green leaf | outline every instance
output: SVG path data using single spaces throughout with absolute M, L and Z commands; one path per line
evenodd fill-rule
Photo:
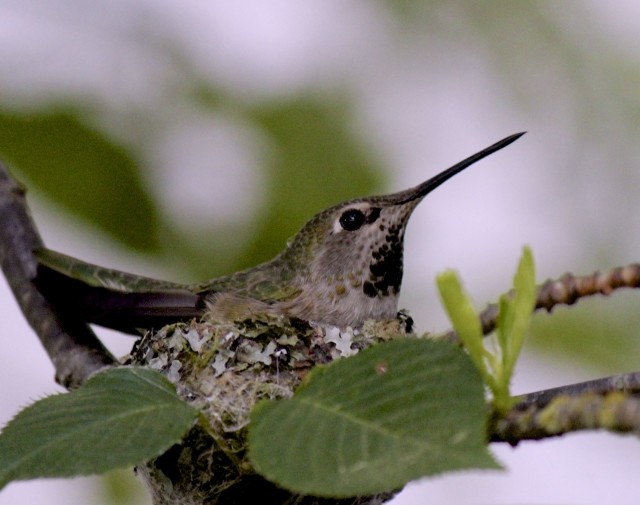
M 460 338 L 486 383 L 491 384 L 492 378 L 484 360 L 487 356 L 483 341 L 483 334 L 480 320 L 469 297 L 465 292 L 455 271 L 449 270 L 437 276 L 436 281 L 440 297 L 454 329 Z
M 506 293 L 500 296 L 498 303 L 498 312 L 496 322 L 496 328 L 495 333 L 499 347 L 502 352 L 502 359 L 505 355 L 504 350 L 509 348 L 510 345 L 509 340 L 510 328 L 513 318 L 513 312 L 511 309 L 509 297 Z
M 333 363 L 313 373 L 291 400 L 261 403 L 253 412 L 249 429 L 249 457 L 258 472 L 279 485 L 296 492 L 320 496 L 343 497 L 357 496 L 393 490 L 416 478 L 459 469 L 498 467 L 486 448 L 486 406 L 481 382 L 473 365 L 462 350 L 445 342 L 405 339 L 389 342 L 364 350 L 356 356 Z
M 526 335 L 529 329 L 531 317 L 535 307 L 537 290 L 535 280 L 535 269 L 533 257 L 529 247 L 525 247 L 514 278 L 515 295 L 508 303 L 508 316 L 504 320 L 505 328 L 498 327 L 498 333 L 505 333 L 502 338 L 507 341 L 503 349 L 503 357 L 506 377 L 510 378 L 514 367 L 521 350 Z
M 529 327 L 536 300 L 535 268 L 532 254 L 529 248 L 525 246 L 514 279 L 514 288 L 512 292 L 506 295 L 501 295 L 499 303 L 499 311 L 496 323 L 496 333 L 499 346 L 499 358 L 498 365 L 493 369 L 494 383 L 491 387 L 494 397 L 494 406 L 500 412 L 504 412 L 511 407 L 514 401 L 510 394 L 510 386 L 511 378 Z
M 173 385 L 157 372 L 141 368 L 118 367 L 106 370 L 91 378 L 81 387 L 69 393 L 44 398 L 21 411 L 0 433 L 0 488 L 13 480 L 50 477 L 64 477 L 93 474 L 140 463 L 160 454 L 180 439 L 197 418 L 197 411 L 182 401 L 176 394 Z
M 0 110 L 0 157 L 27 178 L 25 185 L 30 188 L 36 188 L 73 213 L 97 226 L 128 246 L 145 251 L 153 251 L 159 249 L 157 210 L 142 186 L 135 162 L 123 147 L 114 143 L 103 134 L 85 125 L 70 111 L 56 111 L 18 114 Z

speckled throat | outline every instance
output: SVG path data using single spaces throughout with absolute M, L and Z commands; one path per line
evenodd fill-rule
M 410 203 L 393 209 L 397 215 L 395 221 L 387 225 L 381 223 L 380 230 L 385 233 L 383 240 L 378 244 L 372 245 L 368 279 L 363 282 L 362 289 L 365 295 L 372 298 L 379 296 L 399 295 L 403 274 L 404 233 L 408 219 L 419 200 L 415 200 Z

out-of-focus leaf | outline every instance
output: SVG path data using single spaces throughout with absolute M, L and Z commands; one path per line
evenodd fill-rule
M 0 157 L 28 178 L 27 187 L 36 187 L 71 212 L 89 221 L 128 246 L 141 250 L 156 250 L 159 244 L 157 235 L 158 223 L 156 208 L 141 185 L 135 162 L 125 149 L 95 130 L 85 125 L 69 112 L 12 113 L 0 110 Z
M 131 470 L 130 468 L 113 470 L 104 474 L 100 480 L 98 489 L 95 489 L 93 496 L 95 503 L 103 503 L 106 505 L 140 505 L 148 502 L 149 498 L 146 490 L 142 483 Z
M 381 172 L 369 148 L 349 130 L 349 116 L 344 108 L 330 101 L 316 102 L 310 99 L 300 99 L 260 108 L 249 113 L 249 118 L 254 121 L 263 129 L 271 143 L 271 158 L 268 163 L 265 190 L 267 194 L 265 209 L 255 233 L 255 238 L 248 248 L 238 267 L 246 267 L 274 256 L 285 246 L 286 241 L 309 219 L 324 208 L 341 201 L 371 194 L 381 185 Z
M 625 370 L 634 370 L 638 368 L 637 357 L 640 353 L 640 313 L 637 309 L 638 303 L 638 294 L 636 290 L 619 290 L 606 297 L 597 297 L 583 298 L 573 306 L 557 306 L 550 315 L 539 311 L 532 319 L 531 334 L 528 341 L 541 352 L 558 359 L 568 359 L 575 363 L 581 362 L 597 368 L 604 374 L 613 374 Z

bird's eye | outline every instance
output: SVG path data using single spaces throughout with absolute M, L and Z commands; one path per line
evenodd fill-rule
M 365 221 L 365 214 L 361 210 L 357 209 L 349 209 L 344 212 L 340 217 L 339 221 L 342 228 L 347 231 L 353 231 L 357 230 L 362 227 Z

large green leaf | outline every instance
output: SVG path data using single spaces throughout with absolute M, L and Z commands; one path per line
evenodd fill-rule
M 157 235 L 158 219 L 155 206 L 141 185 L 135 162 L 122 146 L 117 145 L 104 135 L 82 123 L 71 112 L 10 113 L 0 110 L 0 157 L 28 178 L 27 187 L 35 187 L 75 214 L 89 221 L 128 246 L 147 251 L 157 249 L 159 244 Z
M 197 417 L 197 411 L 182 401 L 176 394 L 173 385 L 157 372 L 140 368 L 119 367 L 103 371 L 86 382 L 82 387 L 69 393 L 44 398 L 21 411 L 0 433 L 0 488 L 13 480 L 49 477 L 64 477 L 93 474 L 140 463 L 160 454 L 180 439 Z
M 299 493 L 337 497 L 355 496 L 393 490 L 416 478 L 447 471 L 470 468 L 496 468 L 496 464 L 486 449 L 486 406 L 481 382 L 472 363 L 462 350 L 445 342 L 404 339 L 379 345 L 363 351 L 354 357 L 336 362 L 311 374 L 308 381 L 291 400 L 261 403 L 252 415 L 249 433 L 249 456 L 256 469 L 267 478 L 284 487 Z

